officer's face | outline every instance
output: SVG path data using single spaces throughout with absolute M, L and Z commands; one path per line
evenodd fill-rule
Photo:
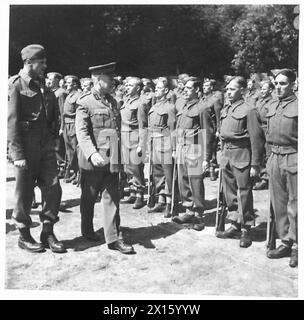
M 113 76 L 109 74 L 92 74 L 92 78 L 95 88 L 97 85 L 97 89 L 100 91 L 101 91 L 106 94 L 107 93 L 111 93 L 111 92 L 113 88 Z
M 268 96 L 272 93 L 272 89 L 270 88 L 268 83 L 264 83 L 266 84 L 263 84 L 260 91 L 261 91 L 261 96 L 264 98 Z
M 288 77 L 285 76 L 281 74 L 279 74 L 275 79 L 275 84 L 276 94 L 278 97 L 279 98 L 284 98 L 290 96 L 292 93 L 293 95 L 293 88 L 294 84 L 292 81 L 290 84 Z
M 203 85 L 203 93 L 207 95 L 207 94 L 211 93 L 212 89 L 211 83 L 209 82 L 205 82 Z
M 126 87 L 126 91 L 127 95 L 132 96 L 137 95 L 139 93 L 139 89 L 140 89 L 138 85 L 136 80 L 135 79 L 131 79 L 127 82 Z
M 230 103 L 232 103 L 241 99 L 242 97 L 243 90 L 236 81 L 232 80 L 227 86 L 226 89 L 226 93 L 227 99 L 228 99 Z
M 185 85 L 183 92 L 183 96 L 185 100 L 189 101 L 195 99 L 199 90 L 199 88 L 195 88 L 194 85 L 193 81 L 187 81 L 187 83 Z
M 161 99 L 162 98 L 168 93 L 168 89 L 164 86 L 163 82 L 159 81 L 160 82 L 157 82 L 155 89 L 155 96 L 157 99 Z
M 31 71 L 37 76 L 39 77 L 43 77 L 44 75 L 44 73 L 47 67 L 46 60 L 46 58 L 42 59 L 34 59 L 30 60 L 31 67 Z

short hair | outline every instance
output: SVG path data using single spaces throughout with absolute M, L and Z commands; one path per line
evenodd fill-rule
M 286 76 L 289 80 L 290 82 L 294 82 L 296 79 L 296 74 L 290 69 L 284 68 L 286 69 L 282 69 L 276 74 L 275 79 L 278 75 L 282 74 L 280 75 Z
M 246 79 L 242 76 L 236 76 L 232 78 L 231 78 L 229 82 L 228 83 L 228 84 L 233 81 L 237 81 L 235 82 L 242 88 L 247 88 L 247 83 Z
M 261 87 L 265 84 L 268 84 L 269 88 L 273 90 L 275 88 L 273 82 L 270 80 L 264 80 L 260 83 L 260 87 Z
M 158 82 L 162 82 L 165 88 L 166 88 L 170 89 L 171 85 L 169 79 L 166 77 L 159 77 L 156 82 L 156 83 Z
M 140 88 L 141 90 L 143 86 L 143 84 L 142 80 L 138 77 L 129 76 L 131 77 L 127 77 L 127 82 L 129 82 L 131 80 L 135 80 L 137 86 L 138 85 Z
M 73 75 L 66 75 L 64 78 L 64 79 L 66 83 L 68 79 L 71 78 L 73 83 L 75 83 L 79 88 L 81 85 L 79 78 Z
M 81 84 L 86 81 L 89 81 L 91 85 L 92 83 L 93 85 L 93 81 L 92 78 L 91 78 L 85 77 L 87 78 L 81 78 L 80 80 Z
M 197 77 L 189 77 L 186 82 L 190 81 L 194 82 L 193 83 L 194 88 L 200 88 L 201 86 L 201 79 Z
M 57 72 L 49 72 L 48 74 L 47 72 L 47 77 L 50 77 L 51 75 L 55 76 L 53 77 L 59 81 L 64 77 L 59 73 Z
M 203 82 L 203 84 L 204 84 L 209 82 L 213 88 L 214 86 L 215 88 L 216 82 L 216 80 L 207 78 L 205 78 Z

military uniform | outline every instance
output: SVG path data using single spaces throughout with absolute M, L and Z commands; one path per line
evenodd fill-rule
M 211 138 L 210 142 L 212 146 L 212 157 L 210 165 L 210 179 L 211 177 L 213 181 L 214 180 L 216 179 L 214 172 L 217 164 L 217 153 L 218 139 L 215 132 L 219 132 L 220 122 L 220 115 L 222 107 L 222 103 L 218 94 L 212 94 L 212 93 L 208 95 L 204 95 L 201 100 L 201 101 L 203 108 L 207 109 L 209 113 L 210 117 L 213 131 L 212 140 Z
M 76 132 L 79 145 L 79 166 L 81 170 L 81 200 L 80 204 L 81 220 L 81 233 L 85 236 L 90 236 L 94 233 L 93 222 L 94 208 L 95 202 L 99 192 L 101 192 L 104 212 L 103 217 L 103 223 L 105 238 L 107 244 L 114 242 L 118 240 L 120 219 L 119 214 L 119 178 L 118 173 L 120 168 L 118 142 L 120 126 L 120 118 L 116 101 L 111 95 L 101 96 L 93 87 L 91 91 L 83 95 L 77 100 L 78 107 L 76 111 Z M 98 151 L 105 161 L 102 167 L 94 167 L 90 160 L 91 155 Z
M 150 143 L 152 150 L 151 154 L 152 164 L 152 175 L 154 180 L 155 190 L 159 197 L 159 203 L 164 203 L 171 204 L 172 188 L 173 166 L 172 159 L 172 152 L 175 151 L 175 143 L 171 136 L 173 134 L 175 127 L 175 106 L 168 99 L 164 99 L 155 103 L 148 113 L 149 132 L 151 139 Z
M 202 167 L 203 161 L 209 161 L 211 157 L 211 145 L 208 143 L 213 131 L 209 114 L 199 101 L 198 99 L 194 99 L 194 100 L 186 102 L 181 110 L 177 114 L 176 134 L 177 150 L 176 150 L 178 174 L 178 181 L 179 189 L 182 205 L 188 209 L 186 213 L 194 214 L 194 212 L 201 213 L 206 209 L 205 200 L 205 192 L 203 180 L 203 169 Z
M 134 96 L 125 100 L 124 104 L 120 107 L 121 121 L 121 132 L 122 154 L 122 159 L 127 174 L 131 177 L 130 186 L 132 192 L 142 196 L 144 192 L 145 185 L 144 174 L 144 161 L 146 153 L 147 138 L 148 118 L 149 105 L 145 103 L 144 99 L 138 96 Z M 142 148 L 142 155 L 137 154 L 137 147 Z
M 252 190 L 252 181 L 250 177 L 250 170 L 251 166 L 260 166 L 262 159 L 265 139 L 263 131 L 261 127 L 256 109 L 254 109 L 242 99 L 231 104 L 225 105 L 221 113 L 220 138 L 222 142 L 222 149 L 220 166 L 222 170 L 223 188 L 225 198 L 230 215 L 229 217 L 234 224 L 240 224 L 243 229 L 254 225 L 253 199 Z
M 247 92 L 244 96 L 244 100 L 250 105 L 253 107 L 255 107 L 256 104 L 260 94 L 258 90 L 253 90 L 251 91 L 247 91 Z
M 55 149 L 55 140 L 58 135 L 58 106 L 54 93 L 41 84 L 38 84 L 22 70 L 18 74 L 9 79 L 8 125 L 8 133 L 9 149 L 10 155 L 13 161 L 25 159 L 27 162 L 28 169 L 15 167 L 16 182 L 15 193 L 16 204 L 12 216 L 15 223 L 18 228 L 29 228 L 31 224 L 30 214 L 33 195 L 34 186 L 36 182 L 41 190 L 43 200 L 43 206 L 40 215 L 41 222 L 48 221 L 54 223 L 58 220 L 58 213 L 62 192 L 57 175 L 57 167 Z
M 273 99 L 271 95 L 264 98 L 260 97 L 257 101 L 256 106 L 255 106 L 259 114 L 261 121 L 261 125 L 265 135 L 266 135 L 267 127 L 267 120 L 266 115 L 268 112 L 268 105 L 272 99 Z M 263 167 L 260 173 L 260 178 L 263 180 L 268 181 L 268 178 L 266 170 L 266 164 L 271 152 L 271 150 L 266 140 L 265 142 L 265 146 L 264 155 L 262 163 L 262 167 Z
M 65 100 L 63 111 L 63 120 L 61 126 L 61 130 L 63 131 L 63 135 L 65 143 L 66 152 L 67 160 L 67 172 L 72 168 L 74 172 L 78 172 L 77 148 L 77 142 L 75 126 L 75 119 L 77 106 L 76 101 L 82 94 L 76 90 L 74 90 L 68 94 Z
M 297 203 L 297 173 L 298 139 L 298 101 L 295 95 L 290 96 L 282 99 L 274 99 L 268 105 L 266 137 L 271 149 L 271 154 L 267 163 L 267 169 L 269 176 L 269 184 L 271 204 L 274 210 L 276 225 L 276 229 L 279 237 L 286 245 L 290 246 L 294 243 L 298 243 L 297 228 L 297 216 L 298 212 Z
M 59 87 L 54 90 L 53 91 L 57 99 L 59 110 L 59 125 L 61 128 L 61 124 L 63 120 L 63 110 L 65 99 L 67 95 L 64 89 L 63 89 Z M 59 136 L 56 140 L 56 152 L 57 160 L 59 161 L 63 161 L 65 158 L 65 145 L 63 136 Z

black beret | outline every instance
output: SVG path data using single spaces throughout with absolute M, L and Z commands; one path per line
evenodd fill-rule
M 116 66 L 116 62 L 111 62 L 111 63 L 89 67 L 88 70 L 95 74 L 112 74 L 114 71 Z
M 25 47 L 21 50 L 21 57 L 24 62 L 27 59 L 41 59 L 46 58 L 46 53 L 44 47 L 38 44 L 32 44 Z

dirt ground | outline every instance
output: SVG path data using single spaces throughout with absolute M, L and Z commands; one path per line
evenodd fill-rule
M 39 254 L 33 254 L 17 248 L 18 232 L 12 222 L 11 217 L 14 201 L 14 188 L 13 167 L 8 163 L 7 170 L 6 217 L 6 266 L 5 289 L 58 290 L 143 293 L 199 295 L 203 297 L 207 295 L 227 296 L 280 297 L 298 297 L 298 268 L 293 269 L 288 266 L 289 258 L 270 260 L 265 255 L 266 222 L 267 210 L 267 191 L 254 191 L 256 215 L 256 226 L 253 231 L 254 239 L 253 245 L 246 249 L 240 248 L 238 240 L 225 240 L 216 238 L 214 234 L 215 207 L 206 213 L 207 228 L 200 232 L 180 226 L 162 217 L 162 213 L 147 214 L 146 207 L 139 210 L 132 209 L 132 205 L 121 205 L 121 225 L 122 233 L 126 241 L 134 245 L 136 255 L 125 255 L 109 250 L 104 242 L 94 243 L 86 240 L 80 236 L 80 217 L 79 208 L 80 188 L 60 181 L 63 191 L 62 201 L 66 209 L 60 212 L 60 221 L 55 227 L 56 236 L 64 242 L 68 250 L 67 254 L 54 254 L 49 250 Z M 31 212 L 33 222 L 32 234 L 38 241 L 41 228 L 38 216 L 41 206 Z M 217 183 L 205 178 L 206 199 L 212 200 L 216 199 Z M 99 234 L 103 235 L 101 220 L 102 203 L 96 203 L 94 225 Z M 40 193 L 37 188 L 36 193 L 38 202 L 40 199 Z

